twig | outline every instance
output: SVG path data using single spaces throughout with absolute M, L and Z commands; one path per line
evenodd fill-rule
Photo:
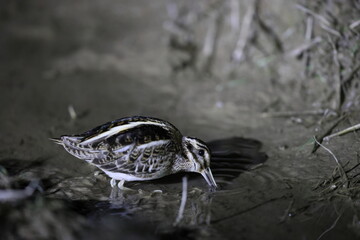
M 338 221 L 342 215 L 344 213 L 341 213 L 335 220 L 333 224 L 320 235 L 317 239 L 318 240 L 320 240 L 324 235 L 330 231 L 336 226 Z
M 311 153 L 315 153 L 317 149 L 318 149 L 320 145 L 319 144 L 315 144 L 318 142 L 322 143 L 325 137 L 329 135 L 336 126 L 348 116 L 346 114 L 342 116 L 341 117 L 321 135 L 319 136 L 321 137 L 316 137 L 315 135 L 316 141 L 315 143 Z
M 349 168 L 351 169 L 346 170 L 346 173 L 348 173 L 357 168 L 360 164 L 360 163 L 355 164 L 353 167 Z
M 355 74 L 360 70 L 360 63 L 358 63 L 353 69 L 347 77 L 343 79 L 342 80 L 340 84 L 341 90 L 344 91 L 346 90 L 351 83 L 354 78 Z
M 313 16 L 309 15 L 308 15 L 306 19 L 306 24 L 305 39 L 306 41 L 310 41 L 312 39 L 313 35 L 314 24 L 314 20 Z
M 317 141 L 315 135 L 313 138 L 315 142 L 325 150 L 330 153 L 336 162 L 339 168 L 340 175 L 341 175 L 345 178 L 346 182 L 346 186 L 348 189 L 349 181 L 347 174 L 343 168 L 341 164 L 335 155 L 331 150 L 327 148 L 319 142 Z
M 355 164 L 353 167 L 352 167 L 344 172 L 346 172 L 346 174 L 348 174 L 355 169 L 360 165 L 360 163 Z M 333 176 L 335 175 L 333 173 L 332 181 L 335 181 L 341 177 L 340 175 Z M 359 174 L 360 174 L 359 172 L 358 174 L 356 174 L 351 177 L 352 179 L 354 178 Z
M 323 186 L 331 184 L 328 188 L 321 191 L 321 193 L 324 193 L 325 191 L 329 193 L 338 188 L 338 183 L 343 184 L 343 182 L 338 179 L 342 177 L 340 173 L 339 175 L 338 167 L 336 167 L 333 171 L 333 173 L 331 179 L 330 178 L 325 180 L 323 180 L 316 185 L 313 189 L 314 190 L 318 189 L 321 186 Z M 359 165 L 360 167 L 360 163 L 358 163 L 356 164 L 345 171 L 346 174 L 348 174 L 352 172 L 354 170 L 358 168 Z M 356 175 L 351 176 L 351 180 L 355 179 L 360 173 L 354 174 Z M 351 191 L 353 189 L 357 189 L 355 188 L 349 188 L 351 187 L 347 188 L 347 191 Z M 343 168 L 345 168 L 349 162 L 346 164 L 344 164 Z M 354 182 L 352 182 L 353 184 L 351 185 L 354 185 Z
M 314 19 L 312 15 L 307 14 L 306 22 L 305 41 L 310 42 L 313 36 L 314 23 Z M 309 77 L 310 73 L 311 59 L 311 55 L 309 51 L 305 51 L 304 54 L 304 62 L 305 66 L 304 68 L 304 72 L 303 76 L 307 79 Z M 301 91 L 305 89 L 305 86 L 303 82 L 302 82 L 301 88 L 302 87 Z
M 273 29 L 268 26 L 261 18 L 260 15 L 257 10 L 255 13 L 256 19 L 260 28 L 267 34 L 268 34 L 274 43 L 275 46 L 278 51 L 282 53 L 283 51 L 283 46 L 282 42 L 280 38 Z
M 342 65 L 339 59 L 338 52 L 338 46 L 334 42 L 328 34 L 328 39 L 333 49 L 332 54 L 333 52 L 333 60 L 337 69 L 337 73 L 335 77 L 334 77 L 336 80 L 336 85 L 335 90 L 337 99 L 336 104 L 337 104 L 336 108 L 339 109 L 341 107 L 345 97 L 344 96 L 345 94 L 341 87 L 342 77 L 342 73 L 341 75 L 342 69 Z
M 222 20 L 223 16 L 222 9 L 215 9 L 213 13 L 211 15 L 209 20 L 209 24 L 202 51 L 205 58 L 204 63 L 201 69 L 205 72 L 210 72 L 213 64 L 216 52 L 216 49 L 218 45 L 219 37 L 222 24 Z
M 335 160 L 339 167 L 341 167 L 341 166 L 338 160 L 333 152 L 329 149 L 324 146 L 319 142 L 317 141 L 315 135 L 313 138 L 315 142 L 331 154 Z
M 249 4 L 248 8 L 244 17 L 242 21 L 241 28 L 238 41 L 237 40 L 236 46 L 234 52 L 233 50 L 232 59 L 236 62 L 240 62 L 243 60 L 244 56 L 244 51 L 246 46 L 249 39 L 250 34 L 251 30 L 251 26 L 253 22 L 255 14 L 255 9 L 256 1 L 258 0 L 254 0 L 253 4 Z
M 316 13 L 307 8 L 302 5 L 298 4 L 295 4 L 295 7 L 300 10 L 313 16 L 325 24 L 329 26 L 330 24 L 330 22 L 324 17 L 319 14 Z
M 289 204 L 289 205 L 284 214 L 281 218 L 280 223 L 286 222 L 285 221 L 289 216 L 289 215 L 294 203 L 294 199 L 292 199 Z
M 178 215 L 174 224 L 175 225 L 176 225 L 182 220 L 184 212 L 187 199 L 187 176 L 184 176 L 182 179 L 182 196 L 180 205 L 178 213 Z
M 351 29 L 354 29 L 360 25 L 360 20 L 356 20 L 358 21 L 355 21 L 349 25 L 350 30 Z
M 336 136 L 340 136 L 348 133 L 353 132 L 360 129 L 360 124 L 356 124 L 356 125 L 349 127 L 336 133 L 330 135 L 323 138 L 324 141 L 328 141 L 332 138 Z
M 304 12 L 313 16 L 320 21 L 320 27 L 329 33 L 330 33 L 338 37 L 341 37 L 341 34 L 337 31 L 336 30 L 329 27 L 331 25 L 329 21 L 324 17 L 319 14 L 318 14 L 307 8 L 299 4 L 295 4 L 295 7 L 300 10 Z
M 233 33 L 237 33 L 239 29 L 240 25 L 240 14 L 239 16 L 240 11 L 239 0 L 231 0 L 229 1 L 230 13 L 230 23 Z
M 308 110 L 300 112 L 293 111 L 275 112 L 265 112 L 260 115 L 263 117 L 286 117 L 301 116 L 322 115 L 326 113 L 328 111 L 326 110 L 321 109 L 319 110 Z
M 295 49 L 289 52 L 288 54 L 289 56 L 297 58 L 298 57 L 304 52 L 309 50 L 315 46 L 319 43 L 322 42 L 322 38 L 321 37 L 317 37 L 312 40 L 312 41 L 301 45 Z
M 329 33 L 331 33 L 331 34 L 336 36 L 337 37 L 341 37 L 341 34 L 337 31 L 334 29 L 329 27 L 329 26 L 322 23 L 320 23 L 320 27 Z

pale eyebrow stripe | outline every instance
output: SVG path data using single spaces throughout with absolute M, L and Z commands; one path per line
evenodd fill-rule
M 207 149 L 209 152 L 209 148 L 204 144 L 200 142 L 195 139 L 191 139 L 190 137 L 190 141 L 194 144 L 192 145 L 195 145 L 199 147 Z
M 112 128 L 107 131 L 104 132 L 81 143 L 83 145 L 89 144 L 99 139 L 106 138 L 104 137 L 109 137 L 122 132 L 128 130 L 137 126 L 144 125 L 155 125 L 165 127 L 166 125 L 162 123 L 152 122 L 143 122 L 139 121 L 141 122 L 134 122 L 123 125 L 117 126 Z

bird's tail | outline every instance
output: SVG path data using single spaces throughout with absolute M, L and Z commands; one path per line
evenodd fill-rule
M 82 137 L 72 136 L 65 136 L 65 135 L 58 138 L 50 138 L 50 141 L 51 140 L 57 144 L 62 145 L 67 152 L 76 157 L 80 159 L 86 160 L 103 157 L 103 151 L 91 148 L 90 146 L 85 146 L 81 144 Z
M 49 140 L 50 140 L 57 144 L 62 145 L 63 145 L 63 142 L 61 138 L 49 138 Z

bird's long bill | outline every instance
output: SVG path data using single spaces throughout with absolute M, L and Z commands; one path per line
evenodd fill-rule
M 208 184 L 212 187 L 217 188 L 217 185 L 210 169 L 211 168 L 206 168 L 205 170 L 201 172 L 201 174 L 205 179 Z

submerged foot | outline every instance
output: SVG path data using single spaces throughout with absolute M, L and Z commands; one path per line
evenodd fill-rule
M 118 184 L 118 188 L 123 191 L 135 191 L 135 190 L 128 188 L 124 186 L 125 180 L 120 180 Z
M 113 190 L 114 190 L 114 189 L 116 186 L 117 184 L 118 189 L 122 190 L 123 191 L 135 191 L 135 190 L 128 188 L 124 186 L 125 180 L 121 180 L 117 183 L 118 182 L 114 179 L 111 179 L 110 182 L 110 184 Z
M 114 188 L 116 185 L 116 180 L 115 179 L 111 179 L 110 182 L 111 187 Z

